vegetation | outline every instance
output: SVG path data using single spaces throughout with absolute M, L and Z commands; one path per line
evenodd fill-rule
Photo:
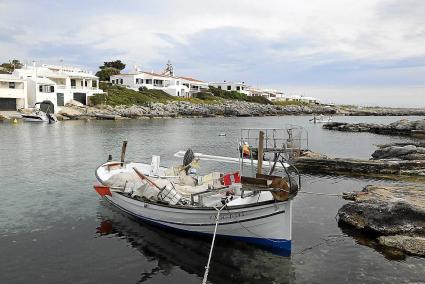
M 165 103 L 167 102 L 176 100 L 176 98 L 168 94 L 161 90 L 142 90 L 136 91 L 128 89 L 124 87 L 113 85 L 106 83 L 102 82 L 99 87 L 104 90 L 108 94 L 96 94 L 91 98 L 91 102 L 95 105 L 100 104 L 105 104 L 113 106 L 122 105 L 146 105 L 150 103 L 157 102 Z
M 19 69 L 23 67 L 23 65 L 19 60 L 15 59 L 14 59 L 7 63 L 3 63 L 0 65 L 0 69 L 4 70 L 7 73 L 12 73 L 15 69 Z
M 223 90 L 210 86 L 209 89 L 212 94 L 216 97 L 217 97 L 225 99 L 242 101 L 258 103 L 263 104 L 274 104 L 266 98 L 262 97 L 254 97 L 248 96 L 245 94 L 235 91 L 229 91 Z
M 110 80 L 110 76 L 120 74 L 120 72 L 124 69 L 126 65 L 120 60 L 115 60 L 117 61 L 104 62 L 104 66 L 99 66 L 100 70 L 95 75 L 99 77 L 100 81 L 108 81 Z
M 310 105 L 309 104 L 308 102 L 296 101 L 274 101 L 275 106 L 276 105 L 283 106 L 293 105 L 304 106 Z
M 195 104 L 213 104 L 222 102 L 225 100 L 232 100 L 249 102 L 272 105 L 273 104 L 282 106 L 293 105 L 309 105 L 305 102 L 293 101 L 276 101 L 273 103 L 263 97 L 251 97 L 235 91 L 224 91 L 210 86 L 210 91 L 195 93 L 192 98 L 185 98 L 172 96 L 161 90 L 156 90 L 148 89 L 145 87 L 140 87 L 138 91 L 133 90 L 123 87 L 104 82 L 100 82 L 100 89 L 104 90 L 105 94 L 97 94 L 92 97 L 91 101 L 94 105 L 101 104 L 105 104 L 113 106 L 122 105 L 145 105 L 156 102 L 165 103 L 176 101 L 183 101 Z
M 117 61 L 104 62 L 104 65 L 99 67 L 101 69 L 109 68 L 113 68 L 122 71 L 124 69 L 125 69 L 126 64 L 125 64 L 119 60 L 115 60 Z

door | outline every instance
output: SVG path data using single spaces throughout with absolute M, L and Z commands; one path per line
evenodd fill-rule
M 86 93 L 74 93 L 73 97 L 75 101 L 81 102 L 81 103 L 85 105 L 87 104 L 86 97 Z
M 62 93 L 57 93 L 57 106 L 64 106 L 64 94 Z
M 14 98 L 0 98 L 0 110 L 7 111 L 16 111 L 16 99 Z

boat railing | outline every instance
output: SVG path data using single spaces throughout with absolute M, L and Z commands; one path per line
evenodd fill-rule
M 250 148 L 258 148 L 259 140 L 259 132 L 262 131 L 264 132 L 264 151 L 273 152 L 273 151 L 280 152 L 284 151 L 285 152 L 289 151 L 293 153 L 299 154 L 302 149 L 306 149 L 309 147 L 308 142 L 308 133 L 304 127 L 289 124 L 284 128 L 267 128 L 263 129 L 257 128 L 241 129 L 240 145 L 248 144 Z

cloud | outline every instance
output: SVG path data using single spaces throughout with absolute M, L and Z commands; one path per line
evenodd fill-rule
M 175 65 L 176 71 L 206 80 L 239 80 L 261 85 L 348 86 L 400 86 L 425 85 L 423 69 L 425 65 L 425 19 L 425 3 L 420 0 L 346 0 L 300 1 L 286 0 L 240 1 L 206 0 L 201 2 L 193 0 L 143 1 L 128 0 L 107 2 L 99 0 L 86 1 L 20 0 L 21 1 L 0 1 L 0 61 L 18 57 L 26 61 L 35 59 L 56 64 L 61 57 L 65 63 L 80 65 L 95 70 L 104 60 L 121 59 L 129 66 L 136 64 L 147 70 L 159 70 L 169 58 Z

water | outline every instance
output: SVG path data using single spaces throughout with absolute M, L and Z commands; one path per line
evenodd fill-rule
M 345 133 L 322 130 L 321 126 L 308 123 L 309 117 L 289 117 L 172 119 L 117 121 L 69 121 L 52 125 L 23 123 L 17 125 L 0 123 L 0 283 L 132 283 L 142 282 L 151 283 L 200 283 L 208 255 L 210 240 L 177 235 L 140 224 L 101 201 L 91 187 L 95 182 L 94 169 L 107 158 L 108 154 L 118 157 L 122 140 L 128 140 L 127 158 L 137 161 L 150 160 L 151 154 L 160 154 L 162 165 L 172 165 L 179 161 L 171 155 L 176 151 L 192 147 L 195 151 L 212 154 L 236 156 L 236 141 L 242 127 L 281 127 L 285 124 L 296 124 L 305 126 L 309 132 L 310 148 L 332 156 L 360 158 L 368 158 L 377 144 L 406 140 L 406 138 L 381 136 L 367 133 Z M 292 257 L 283 257 L 249 245 L 219 240 L 214 251 L 209 279 L 212 283 L 353 282 L 423 282 L 425 278 L 425 259 L 387 254 L 370 239 L 348 228 L 340 228 L 335 220 L 336 212 L 346 202 L 339 198 L 299 194 L 294 201 L 293 252 Z M 303 190 L 334 193 L 359 189 L 368 184 L 385 184 L 394 182 L 376 180 L 321 176 L 303 176 Z M 388 123 L 400 119 L 396 117 L 339 117 L 337 121 Z M 232 166 L 202 162 L 203 170 Z M 221 132 L 227 133 L 227 137 L 218 137 Z

